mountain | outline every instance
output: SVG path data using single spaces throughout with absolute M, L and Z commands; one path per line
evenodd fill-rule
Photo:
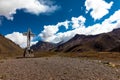
M 93 51 L 98 51 L 100 52 L 105 51 L 109 51 L 120 52 L 120 28 L 118 29 L 116 29 L 111 32 L 107 33 L 103 33 L 98 35 L 87 35 L 89 36 L 83 35 L 76 34 L 78 35 L 76 35 L 71 39 L 67 42 L 62 44 L 55 48 L 54 47 L 54 51 L 58 51 L 61 52 L 59 51 L 66 52 L 78 52 Z
M 33 51 L 37 52 L 35 51 L 49 51 L 55 47 L 56 45 L 51 43 L 40 41 L 38 43 L 30 47 L 34 50 Z
M 108 51 L 112 52 L 120 52 L 120 44 L 117 46 L 116 46 Z
M 8 56 L 9 57 L 10 56 L 18 54 L 21 54 L 23 50 L 17 45 L 10 40 L 1 35 L 0 36 L 0 57 L 1 57 L 5 56 L 3 57 Z

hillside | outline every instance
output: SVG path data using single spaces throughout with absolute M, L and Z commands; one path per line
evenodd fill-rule
M 59 51 L 66 52 L 79 52 L 92 51 L 96 51 L 101 52 L 105 51 L 107 52 L 111 51 L 116 52 L 120 52 L 120 28 L 118 29 L 116 29 L 111 32 L 107 33 L 105 33 L 97 35 L 87 35 L 89 36 L 83 35 L 78 35 L 78 34 L 73 37 L 72 39 L 65 43 L 60 45 L 56 48 L 55 47 L 54 51 L 58 51 L 61 52 Z
M 40 41 L 38 43 L 30 47 L 36 52 L 41 51 L 49 51 L 55 47 L 56 45 L 51 43 Z
M 17 45 L 10 40 L 1 35 L 0 36 L 0 57 L 8 57 L 13 56 L 19 54 L 21 54 L 23 50 Z

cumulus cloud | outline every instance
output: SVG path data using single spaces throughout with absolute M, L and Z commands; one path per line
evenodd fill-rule
M 73 17 L 72 17 L 71 21 L 67 21 L 67 20 L 63 22 L 59 22 L 58 24 L 54 25 L 52 25 L 44 26 L 44 30 L 42 31 L 43 32 L 38 35 L 43 39 L 41 40 L 43 40 L 47 42 L 51 42 L 56 43 L 60 42 L 61 40 L 66 41 L 70 39 L 70 38 L 74 36 L 74 33 L 71 35 L 72 30 L 71 32 L 67 32 L 61 33 L 57 31 L 59 31 L 59 27 L 63 26 L 67 29 L 66 30 L 69 28 L 69 24 L 72 23 L 73 24 L 72 28 L 75 29 L 82 27 L 83 27 L 84 23 L 86 19 L 82 16 L 77 17 L 79 18 Z
M 62 26 L 63 26 L 67 29 L 68 29 L 68 25 L 69 21 L 66 20 L 65 22 L 60 22 L 57 24 L 56 25 L 52 25 L 44 26 L 44 29 L 41 34 L 38 35 L 43 39 L 41 40 L 43 40 L 48 42 L 53 39 L 55 34 L 59 31 L 59 27 Z
M 46 1 L 42 0 L 0 0 L 0 16 L 5 16 L 7 19 L 12 20 L 13 19 L 13 15 L 16 14 L 16 10 L 19 9 L 24 9 L 25 12 L 31 13 L 37 15 L 39 15 L 41 13 L 50 13 L 55 11 L 58 7 L 57 5 L 53 5 L 52 2 L 48 1 L 50 3 L 46 3 Z
M 112 0 L 110 3 L 105 2 L 105 0 L 96 0 L 98 1 L 94 0 L 86 0 L 85 3 L 86 9 L 87 11 L 86 12 L 92 11 L 90 13 L 90 15 L 93 17 L 91 18 L 95 18 L 93 19 L 96 20 L 98 19 L 98 20 L 102 18 L 104 16 L 109 13 L 109 10 L 113 4 Z
M 17 32 L 13 32 L 13 33 L 5 35 L 5 37 L 11 40 L 17 44 L 21 46 L 19 47 L 25 48 L 27 45 L 27 37 L 25 36 L 21 33 Z M 31 42 L 31 45 L 33 45 L 37 43 L 37 41 L 33 42 Z M 33 38 L 32 37 L 32 39 L 33 39 Z
M 72 21 L 73 25 L 72 24 L 73 29 L 76 28 L 83 26 L 83 24 L 84 24 L 86 20 L 83 16 L 79 16 L 78 18 L 74 17 L 72 17 Z
M 54 43 L 65 42 L 72 38 L 73 37 L 77 34 L 92 35 L 94 35 L 102 33 L 106 33 L 112 31 L 113 29 L 120 28 L 120 10 L 116 11 L 115 12 L 115 13 L 109 17 L 110 18 L 104 20 L 101 24 L 99 23 L 95 24 L 91 26 L 87 26 L 87 28 L 84 24 L 84 23 L 86 19 L 82 16 L 77 17 L 79 18 L 74 18 L 74 17 L 70 20 L 72 21 L 67 21 L 67 22 L 65 21 L 67 24 L 72 23 L 73 30 L 70 30 L 66 32 L 58 32 L 59 30 L 60 25 L 58 25 L 59 23 L 57 25 L 51 26 L 53 25 L 45 26 L 44 25 L 44 30 L 40 34 L 39 36 L 45 41 Z M 68 27 L 69 26 L 71 25 L 68 25 L 67 26 L 63 24 L 67 29 Z M 65 22 L 60 22 L 63 23 Z M 80 25 L 79 23 L 80 21 Z

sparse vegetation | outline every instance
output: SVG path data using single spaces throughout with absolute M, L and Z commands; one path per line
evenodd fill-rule
M 120 60 L 120 53 L 118 52 L 92 52 L 88 51 L 90 52 L 81 52 L 83 53 L 75 52 L 70 52 L 66 53 L 62 52 L 39 52 L 35 53 L 35 57 L 50 57 L 55 56 L 66 57 L 79 58 L 83 58 L 94 59 L 107 60 Z
M 36 52 L 34 53 L 35 57 L 48 57 L 55 56 L 59 53 L 55 52 L 51 52 L 45 51 L 47 52 L 44 51 L 40 51 L 42 52 Z

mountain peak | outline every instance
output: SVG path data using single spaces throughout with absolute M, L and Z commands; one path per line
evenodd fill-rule
M 118 51 L 120 50 L 115 50 L 118 49 L 118 44 L 120 44 L 120 37 L 119 32 L 120 34 L 120 28 L 118 29 L 116 29 L 111 32 L 107 33 L 103 33 L 98 35 L 87 35 L 87 36 L 85 35 L 81 35 L 77 34 L 71 39 L 67 42 L 58 46 L 55 50 L 58 51 L 68 52 L 70 51 L 74 52 L 79 51 L 79 52 L 84 51 L 82 52 L 87 51 L 110 51 L 111 48 L 111 51 L 114 47 L 116 49 L 113 50 Z

